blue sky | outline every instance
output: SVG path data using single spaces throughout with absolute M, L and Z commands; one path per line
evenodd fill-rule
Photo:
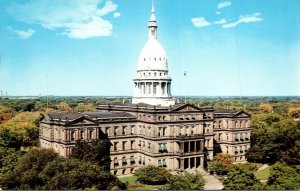
M 133 89 L 133 78 L 136 72 L 138 56 L 148 37 L 147 26 L 151 9 L 151 0 L 45 0 L 0 0 L 0 51 L 1 55 L 0 72 L 0 90 L 11 95 L 44 95 L 48 94 L 55 95 L 132 95 Z M 215 96 L 261 96 L 300 95 L 300 0 L 249 0 L 245 1 L 235 0 L 154 0 L 155 8 L 158 25 L 158 37 L 168 56 L 170 74 L 173 80 L 172 85 L 172 95 Z M 186 70 L 187 76 L 183 75 Z

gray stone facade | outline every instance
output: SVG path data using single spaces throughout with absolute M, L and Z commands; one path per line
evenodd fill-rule
M 109 105 L 99 105 L 96 112 L 77 113 L 73 114 L 59 113 L 53 113 L 44 116 L 40 123 L 40 146 L 43 148 L 52 148 L 62 156 L 67 157 L 69 156 L 75 144 L 76 140 L 88 140 L 106 137 L 110 140 L 111 144 L 110 152 L 111 158 L 111 172 L 116 175 L 124 175 L 131 174 L 141 166 L 152 165 L 165 167 L 173 171 L 180 171 L 194 169 L 200 169 L 206 166 L 207 160 L 212 160 L 214 153 L 214 143 L 220 146 L 223 153 L 227 153 L 231 155 L 235 162 L 245 162 L 245 152 L 250 146 L 250 134 L 251 132 L 250 115 L 242 111 L 220 110 L 216 110 L 212 107 L 198 107 L 188 104 L 180 104 L 167 107 L 155 106 L 144 104 L 111 104 Z

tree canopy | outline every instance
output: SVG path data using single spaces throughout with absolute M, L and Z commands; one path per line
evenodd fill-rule
M 10 190 L 11 189 L 28 189 L 32 190 L 37 189 L 70 189 L 68 190 L 77 189 L 93 189 L 104 190 L 113 188 L 118 189 L 124 189 L 127 187 L 114 176 L 109 173 L 110 172 L 100 170 L 99 166 L 92 163 L 83 161 L 76 159 L 67 159 L 59 157 L 53 150 L 45 149 L 32 149 L 18 159 L 13 170 L 4 173 L 0 178 L 0 184 L 2 189 Z
M 261 183 L 259 182 L 251 171 L 247 171 L 246 169 L 241 167 L 237 165 L 234 165 L 228 172 L 226 177 L 223 182 L 225 191 L 226 190 L 255 190 L 263 188 L 261 187 Z
M 300 152 L 296 152 L 300 149 L 299 148 L 300 131 L 297 123 L 293 119 L 284 117 L 278 114 L 268 113 L 270 114 L 258 114 L 253 117 L 253 128 L 251 136 L 251 146 L 246 155 L 248 161 L 267 163 L 274 163 L 282 160 L 288 163 L 293 164 L 298 163 L 299 165 Z
M 151 165 L 140 168 L 135 173 L 136 177 L 137 175 L 137 180 L 142 183 L 147 184 L 155 185 L 164 184 L 166 183 L 169 176 L 171 176 L 170 172 L 166 168 L 153 166 L 154 165 Z
M 205 181 L 203 177 L 200 173 L 197 172 L 194 174 L 186 172 L 183 174 L 173 175 L 168 177 L 167 182 L 167 184 L 162 188 L 165 190 L 203 190 L 205 183 Z
M 267 184 L 266 189 L 287 190 L 299 190 L 300 188 L 300 169 L 296 169 L 298 168 L 282 163 L 278 162 L 276 164 L 271 167 L 270 175 Z
M 107 139 L 97 139 L 88 142 L 86 141 L 82 141 L 80 140 L 76 141 L 75 147 L 72 148 L 72 152 L 70 156 L 71 158 L 75 158 L 83 161 L 90 162 L 94 164 L 96 164 L 101 168 L 106 171 L 109 171 L 110 167 L 110 141 Z

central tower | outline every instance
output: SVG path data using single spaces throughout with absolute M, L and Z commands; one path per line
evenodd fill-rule
M 153 1 L 152 4 L 152 9 L 150 18 L 148 26 L 149 31 L 149 35 L 147 43 L 144 46 L 139 56 L 138 63 L 137 74 L 134 80 L 134 92 L 132 100 L 132 104 L 143 103 L 152 105 L 156 105 L 167 106 L 175 104 L 175 100 L 171 96 L 171 79 L 168 74 L 168 62 L 166 54 L 163 48 L 159 42 L 157 38 L 157 28 L 158 28 L 154 11 Z

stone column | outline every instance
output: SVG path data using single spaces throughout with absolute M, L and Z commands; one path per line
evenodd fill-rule
M 184 159 L 179 159 L 181 160 L 180 165 L 180 169 L 182 169 L 183 171 L 184 167 Z
M 204 162 L 203 156 L 201 157 L 200 158 L 200 166 L 203 167 L 204 167 L 203 161 Z
M 161 95 L 161 91 L 160 90 L 161 86 L 159 85 L 162 83 L 158 82 L 156 88 L 156 93 L 157 97 L 160 97 Z
M 180 150 L 183 154 L 184 152 L 184 142 L 180 142 L 181 146 L 180 145 Z

